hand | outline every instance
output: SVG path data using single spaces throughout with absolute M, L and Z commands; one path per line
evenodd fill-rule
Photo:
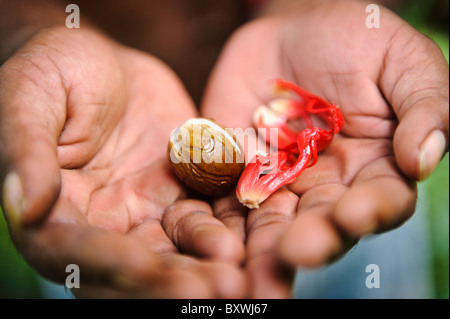
M 73 289 L 78 297 L 202 297 L 242 297 L 246 290 L 244 278 L 238 267 L 244 256 L 243 244 L 218 220 L 197 218 L 194 223 L 175 228 L 178 218 L 166 218 L 163 229 L 161 222 L 165 209 L 187 195 L 170 171 L 166 156 L 168 137 L 172 129 L 197 113 L 177 77 L 161 62 L 150 56 L 119 45 L 90 29 L 51 28 L 40 33 L 30 40 L 0 68 L 0 159 L 3 182 L 3 207 L 15 245 L 39 272 L 50 279 L 65 282 L 67 264 L 77 264 L 80 268 L 81 289 Z M 200 230 L 214 232 L 210 237 L 215 240 L 214 249 L 203 244 Z M 205 204 L 200 201 L 189 201 L 192 210 L 203 211 Z M 183 242 L 182 251 L 178 250 L 172 238 Z M 208 259 L 195 258 L 194 253 Z
M 381 8 L 381 29 L 368 29 L 365 25 L 365 4 L 358 1 L 314 1 L 295 4 L 285 10 L 281 9 L 256 20 L 238 30 L 226 46 L 212 74 L 202 105 L 202 116 L 219 119 L 225 127 L 251 127 L 252 112 L 265 101 L 265 88 L 269 79 L 280 78 L 291 81 L 331 102 L 339 105 L 346 121 L 342 131 L 325 151 L 321 153 L 315 166 L 304 171 L 294 183 L 279 191 L 246 216 L 242 209 L 227 210 L 225 224 L 232 220 L 242 237 L 247 226 L 247 265 L 251 265 L 256 250 L 263 250 L 265 257 L 271 261 L 260 266 L 260 274 L 266 268 L 265 283 L 278 277 L 267 265 L 287 263 L 293 266 L 319 266 L 343 255 L 360 236 L 385 231 L 400 225 L 413 214 L 417 197 L 416 180 L 423 180 L 433 171 L 447 148 L 448 138 L 448 67 L 442 54 L 436 45 L 387 9 Z M 255 279 L 251 288 L 254 293 L 267 294 L 274 291 L 269 284 L 265 285 Z M 249 241 L 258 231 L 253 226 L 259 223 L 264 225 L 266 235 L 261 242 Z M 220 219 L 222 214 L 219 208 L 215 213 Z

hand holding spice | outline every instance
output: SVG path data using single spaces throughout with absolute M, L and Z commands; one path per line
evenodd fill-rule
M 346 124 L 327 148 L 321 152 L 315 165 L 304 170 L 299 178 L 275 192 L 257 208 L 248 212 L 231 203 L 236 199 L 219 201 L 217 212 L 227 211 L 225 222 L 233 218 L 242 222 L 239 228 L 234 221 L 232 227 L 240 234 L 244 234 L 248 244 L 259 252 L 269 252 L 292 265 L 319 266 L 341 256 L 363 235 L 392 229 L 400 225 L 414 213 L 417 196 L 416 181 L 428 177 L 447 150 L 448 132 L 448 66 L 440 50 L 432 41 L 415 30 L 393 13 L 380 6 L 381 29 L 367 29 L 364 24 L 366 16 L 365 4 L 358 1 L 324 1 L 297 3 L 287 1 L 289 8 L 277 8 L 276 12 L 264 12 L 261 18 L 241 28 L 229 41 L 212 74 L 205 96 L 202 111 L 205 117 L 220 118 L 222 124 L 228 127 L 252 127 L 254 114 L 260 104 L 269 104 L 263 80 L 277 78 L 287 80 L 322 98 L 339 106 Z M 274 258 L 270 267 L 261 262 L 252 262 L 252 269 L 274 269 Z M 262 229 L 276 237 L 271 244 L 263 238 Z M 289 145 L 279 141 L 281 148 Z M 258 181 L 271 178 L 265 175 Z

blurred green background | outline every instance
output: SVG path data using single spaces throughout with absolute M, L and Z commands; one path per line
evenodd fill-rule
M 447 154 L 431 177 L 419 185 L 419 200 L 421 205 L 427 208 L 428 214 L 432 244 L 430 248 L 432 252 L 434 298 L 449 298 L 449 158 Z M 0 220 L 0 298 L 41 298 L 48 297 L 48 286 L 44 285 L 42 279 L 37 275 L 17 252 L 10 239 L 5 221 L 1 213 Z M 425 0 L 400 1 L 393 9 L 412 25 L 438 43 L 447 59 L 449 61 L 449 0 L 443 0 L 429 1 Z
M 435 291 L 434 292 L 435 298 L 449 298 L 449 154 L 447 154 L 429 179 L 419 185 L 419 201 L 421 201 L 421 192 L 426 192 L 425 197 L 426 201 L 421 204 L 427 207 L 430 229 L 432 248 L 432 255 L 433 275 Z M 422 0 L 407 0 L 395 10 L 407 21 L 414 27 L 434 40 L 441 48 L 448 62 L 449 62 L 449 0 L 436 0 L 432 1 Z

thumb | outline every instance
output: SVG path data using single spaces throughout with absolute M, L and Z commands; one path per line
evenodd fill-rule
M 393 108 L 399 120 L 398 126 L 394 135 L 394 153 L 400 168 L 406 175 L 420 181 L 426 179 L 434 170 L 448 149 L 449 125 L 449 69 L 441 50 L 433 41 L 416 31 L 408 28 L 397 33 L 386 56 L 385 63 L 386 67 L 381 79 L 381 85 L 383 92 Z M 411 32 L 415 33 L 412 37 Z
M 65 107 L 66 95 L 59 73 L 49 60 L 44 60 L 39 63 L 24 56 L 17 55 L 9 59 L 0 69 L 0 176 L 2 180 L 2 205 L 5 216 L 11 227 L 30 225 L 38 221 L 47 214 L 60 192 L 60 173 L 57 155 L 57 141 L 64 124 L 66 115 Z

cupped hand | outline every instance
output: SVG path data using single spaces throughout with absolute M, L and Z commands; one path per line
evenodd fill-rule
M 197 115 L 194 106 L 177 78 L 162 62 L 151 56 L 122 46 L 91 29 L 69 29 L 56 27 L 42 31 L 31 39 L 0 68 L 0 155 L 3 198 L 2 206 L 15 244 L 28 261 L 45 277 L 65 283 L 67 264 L 77 264 L 80 270 L 80 289 L 74 289 L 76 296 L 97 297 L 241 297 L 245 292 L 245 281 L 238 267 L 243 258 L 244 248 L 236 236 L 217 220 L 204 202 L 197 200 L 187 200 L 170 206 L 187 195 L 171 172 L 166 155 L 168 138 L 172 130 L 189 118 Z M 181 205 L 187 205 L 197 212 L 196 218 L 184 218 L 178 212 Z M 168 212 L 163 224 L 162 218 L 167 208 Z
M 264 296 L 282 295 L 289 291 L 289 281 L 283 280 L 280 271 L 287 264 L 291 266 L 319 266 L 341 256 L 363 235 L 385 231 L 399 226 L 413 214 L 417 197 L 416 182 L 430 175 L 448 148 L 448 66 L 439 48 L 429 39 L 415 30 L 389 10 L 380 6 L 380 28 L 368 28 L 365 23 L 367 17 L 366 4 L 359 1 L 320 1 L 296 3 L 292 0 L 289 7 L 277 9 L 239 29 L 227 44 L 211 76 L 202 106 L 202 116 L 219 119 L 224 126 L 246 128 L 252 126 L 252 113 L 260 105 L 266 103 L 269 96 L 267 82 L 275 78 L 280 78 L 293 82 L 331 102 L 339 105 L 346 122 L 342 131 L 325 151 L 319 154 L 319 160 L 313 167 L 306 169 L 294 183 L 276 193 L 247 215 L 233 196 L 216 203 L 215 215 L 247 241 L 247 259 L 253 295 Z M 252 265 L 259 264 L 258 271 Z M 265 262 L 257 263 L 265 257 Z

